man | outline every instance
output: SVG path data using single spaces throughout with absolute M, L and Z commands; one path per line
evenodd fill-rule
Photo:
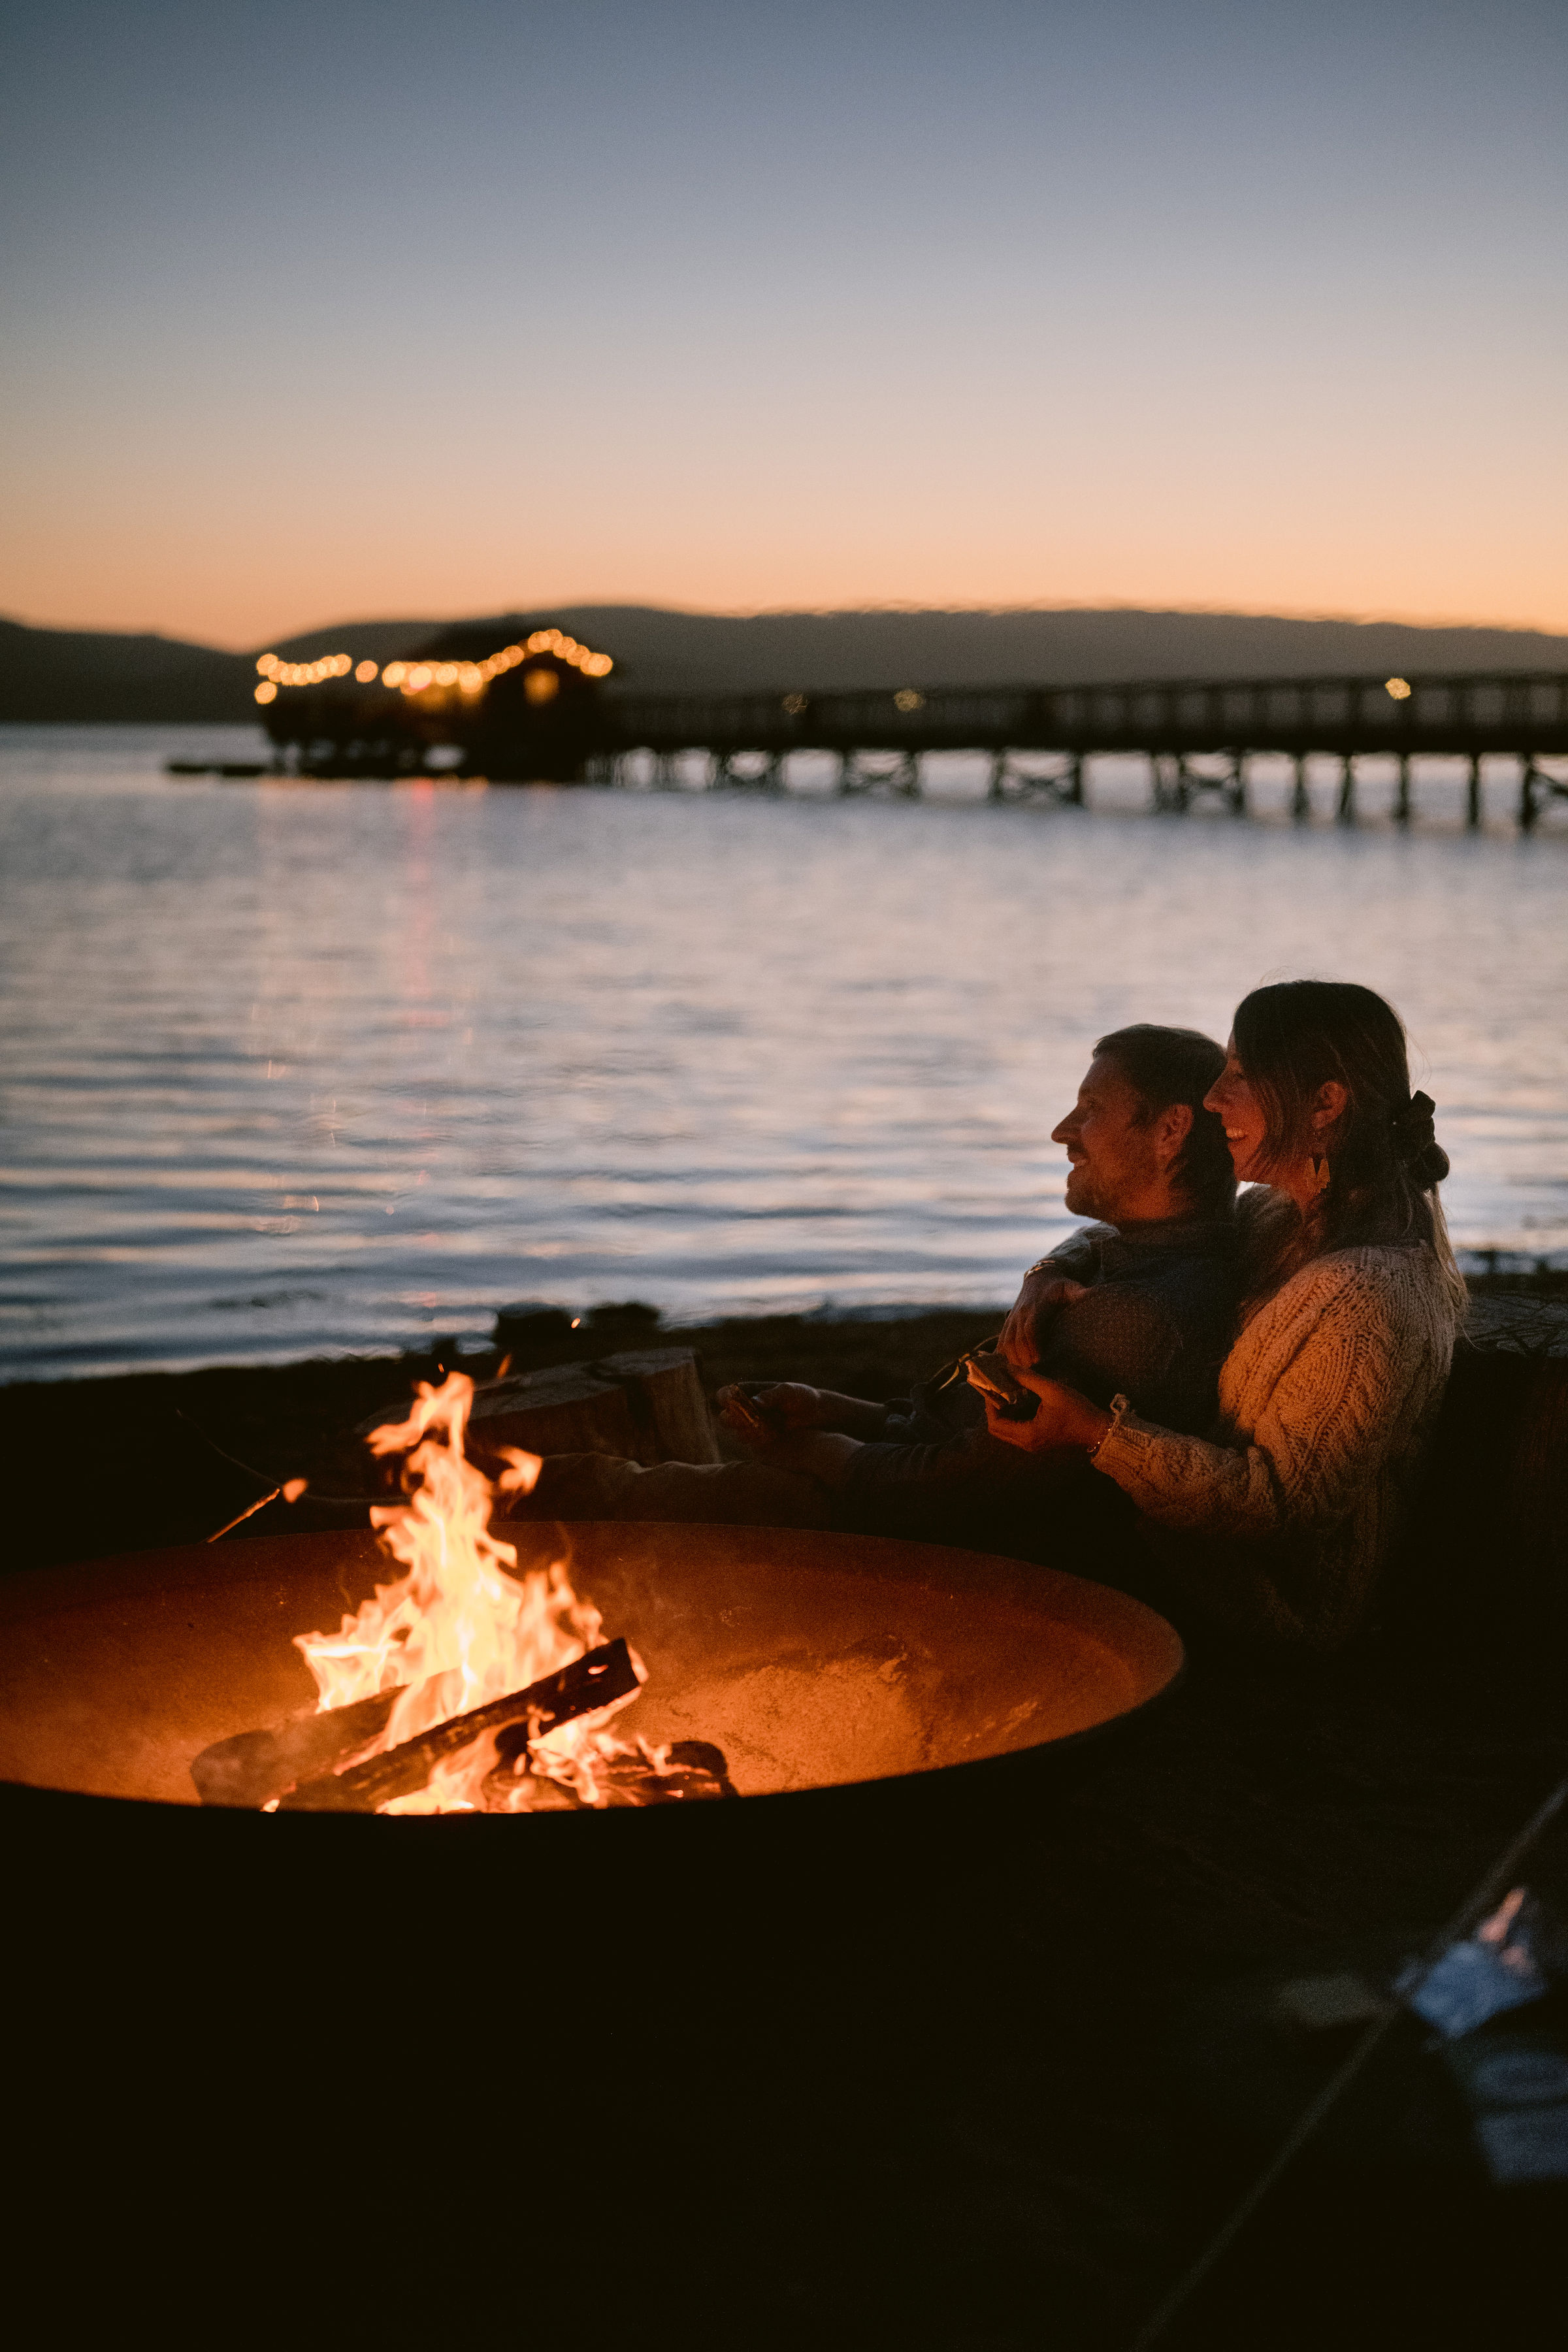
M 1197 1432 L 1213 1417 L 1218 1368 L 1233 1336 L 1238 1290 L 1232 1165 L 1219 1121 L 1201 1106 L 1226 1060 L 1222 1047 L 1195 1032 L 1140 1024 L 1100 1039 L 1073 1109 L 1052 1132 L 1069 1156 L 1067 1208 L 1095 1221 L 1029 1270 L 1000 1339 L 1004 1353 L 1107 1402 L 1119 1391 L 1160 1425 Z M 1115 1512 L 1118 1500 L 1076 1454 L 1027 1456 L 990 1435 L 979 1396 L 948 1366 L 906 1399 L 887 1406 L 791 1383 L 720 1393 L 724 1420 L 754 1450 L 753 1461 L 703 1466 L 668 1463 L 650 1469 L 603 1456 L 552 1456 L 521 1513 L 531 1517 L 619 1517 L 837 1527 L 1030 1551 L 1060 1533 L 1074 1512 Z
M 1224 1063 L 1223 1048 L 1197 1033 L 1140 1024 L 1100 1039 L 1073 1109 L 1052 1132 L 1070 1160 L 1065 1206 L 1095 1221 L 1029 1270 L 998 1345 L 1017 1367 L 1043 1370 L 1106 1404 L 1119 1391 L 1160 1425 L 1197 1433 L 1213 1420 L 1218 1369 L 1234 1335 L 1238 1290 L 1234 1172 L 1219 1120 L 1202 1103 Z M 839 1495 L 838 1525 L 1010 1550 L 1047 1547 L 1062 1533 L 1064 1510 L 1100 1517 L 1118 1508 L 1076 1453 L 1019 1457 L 987 1432 L 982 1399 L 948 1367 L 907 1399 L 882 1406 L 787 1384 L 761 1391 L 752 1402 L 797 1434 L 761 1445 L 763 1459 L 826 1483 Z

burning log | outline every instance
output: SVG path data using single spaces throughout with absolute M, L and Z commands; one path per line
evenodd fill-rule
M 568 1784 L 552 1783 L 534 1799 L 533 1811 L 577 1811 L 737 1798 L 723 1752 L 710 1742 L 690 1740 L 656 1748 L 637 1748 L 606 1759 L 595 1769 L 596 1795 L 592 1804 Z
M 191 1776 L 204 1805 L 258 1808 L 303 1780 L 335 1770 L 339 1765 L 373 1743 L 384 1730 L 405 1686 L 398 1685 L 349 1705 L 314 1714 L 274 1730 L 258 1729 L 236 1735 L 205 1748 L 191 1763 Z
M 636 1693 L 640 1682 L 624 1640 L 616 1639 L 525 1688 L 435 1726 L 397 1748 L 372 1756 L 341 1772 L 329 1771 L 290 1788 L 279 1800 L 279 1811 L 373 1811 L 391 1801 L 424 1789 L 437 1765 L 487 1735 L 526 1723 L 528 1739 L 535 1739 L 563 1724 Z

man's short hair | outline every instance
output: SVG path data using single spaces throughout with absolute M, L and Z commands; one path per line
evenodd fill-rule
M 1096 1043 L 1095 1054 L 1110 1055 L 1140 1098 L 1145 1121 L 1174 1104 L 1184 1104 L 1193 1111 L 1193 1125 L 1170 1173 L 1194 1210 L 1206 1214 L 1226 1214 L 1234 1203 L 1237 1180 L 1220 1118 L 1204 1108 L 1204 1097 L 1226 1067 L 1226 1049 L 1197 1030 L 1139 1023 L 1104 1035 Z

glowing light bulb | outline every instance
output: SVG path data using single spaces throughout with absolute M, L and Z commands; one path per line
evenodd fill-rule
M 278 688 L 275 683 L 268 679 L 258 685 L 254 690 L 255 700 L 261 705 L 268 704 L 276 698 Z
M 1412 693 L 1412 688 L 1408 681 L 1399 677 L 1392 677 L 1385 683 L 1385 689 L 1391 698 L 1398 701 L 1409 698 Z
M 359 662 L 354 670 L 355 680 L 361 683 L 368 683 L 374 681 L 378 674 L 377 665 L 369 659 Z
M 264 677 L 269 677 L 279 666 L 278 658 L 275 654 L 266 653 L 257 659 L 256 667 L 258 674 Z
M 401 661 L 395 661 L 386 665 L 383 674 L 383 681 L 385 686 L 395 688 L 401 685 L 407 675 L 408 666 Z
M 416 666 L 407 673 L 407 690 L 416 693 L 423 691 L 432 684 L 433 673 L 429 666 L 422 664 Z

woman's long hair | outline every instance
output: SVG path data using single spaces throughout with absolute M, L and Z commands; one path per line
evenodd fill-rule
M 1313 1150 L 1310 1106 L 1321 1086 L 1332 1079 L 1346 1088 L 1345 1110 L 1322 1141 L 1330 1179 L 1304 1228 L 1282 1234 L 1279 1263 L 1268 1270 L 1275 1279 L 1323 1250 L 1360 1244 L 1426 1244 L 1435 1252 L 1456 1305 L 1462 1308 L 1466 1293 L 1449 1243 L 1436 1187 L 1448 1175 L 1449 1160 L 1435 1139 L 1432 1100 L 1411 1091 L 1405 1034 L 1397 1013 L 1376 993 L 1358 984 L 1305 980 L 1267 985 L 1251 992 L 1236 1010 L 1234 1030 L 1237 1055 L 1265 1115 L 1268 1153 L 1278 1161 Z

